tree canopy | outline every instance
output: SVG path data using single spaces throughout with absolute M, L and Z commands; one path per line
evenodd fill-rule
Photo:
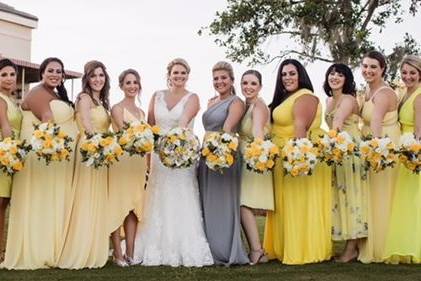
M 215 19 L 206 27 L 199 30 L 199 35 L 206 31 L 210 35 L 216 37 L 215 41 L 218 45 L 226 48 L 227 56 L 235 62 L 247 62 L 252 65 L 258 63 L 266 63 L 289 56 L 295 55 L 304 60 L 311 61 L 319 60 L 329 62 L 342 62 L 354 67 L 358 65 L 362 55 L 371 49 L 383 50 L 380 42 L 373 42 L 373 32 L 383 32 L 389 23 L 399 24 L 407 17 L 416 15 L 421 4 L 421 0 L 303 0 L 227 0 L 227 6 L 224 11 L 216 13 Z M 420 53 L 419 45 L 409 33 L 402 33 L 391 53 L 387 54 L 391 66 L 390 71 L 396 73 L 398 63 L 406 53 Z M 292 38 L 300 47 L 285 48 L 282 40 L 288 37 Z M 278 44 L 277 53 L 267 51 L 274 43 Z M 392 36 L 384 33 L 383 36 Z

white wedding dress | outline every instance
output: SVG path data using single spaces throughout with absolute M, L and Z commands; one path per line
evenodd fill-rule
M 157 154 L 152 153 L 151 171 L 147 188 L 147 194 L 143 219 L 139 224 L 136 235 L 134 259 L 147 266 L 163 265 L 178 266 L 201 266 L 213 264 L 213 260 L 203 227 L 203 222 L 200 204 L 196 167 L 185 169 L 171 169 L 162 165 Z M 187 100 L 191 93 L 183 97 L 172 109 L 168 109 L 167 105 L 164 99 L 165 92 L 158 92 L 155 96 L 155 104 L 154 111 L 156 124 L 160 127 L 163 133 L 177 126 Z M 193 125 L 191 121 L 190 128 Z

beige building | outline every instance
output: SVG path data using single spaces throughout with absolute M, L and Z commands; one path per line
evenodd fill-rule
M 35 16 L 28 13 L 17 10 L 15 8 L 0 2 L 0 58 L 8 58 L 18 65 L 19 69 L 18 82 L 18 86 L 19 90 L 23 88 L 27 90 L 29 86 L 29 83 L 38 82 L 39 80 L 39 65 L 31 62 L 31 50 L 32 30 L 37 28 L 38 22 L 38 18 Z M 65 70 L 66 74 L 66 79 L 72 79 L 72 87 L 73 85 L 73 80 L 82 77 L 81 73 L 68 70 Z

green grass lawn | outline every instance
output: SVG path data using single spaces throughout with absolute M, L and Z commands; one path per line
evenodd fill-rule
M 340 264 L 329 262 L 300 266 L 290 266 L 284 265 L 274 261 L 269 263 L 256 266 L 234 266 L 230 267 L 216 266 L 200 268 L 191 268 L 151 267 L 137 266 L 126 268 L 120 268 L 109 262 L 104 268 L 91 270 L 60 270 L 56 269 L 29 271 L 14 271 L 0 270 L 0 281 L 13 280 L 36 280 L 43 281 L 58 280 L 62 281 L 69 280 L 87 281 L 134 280 L 138 281 L 147 280 L 151 281 L 166 280 L 178 280 L 189 281 L 198 280 L 202 281 L 209 280 L 233 281 L 240 280 L 291 280 L 308 281 L 321 280 L 326 281 L 373 280 L 386 280 L 390 281 L 403 280 L 412 281 L 421 280 L 421 265 L 396 265 L 374 264 L 366 265 L 358 263 Z M 335 252 L 341 251 L 342 245 L 336 243 Z M 260 231 L 263 229 L 263 218 L 259 218 Z

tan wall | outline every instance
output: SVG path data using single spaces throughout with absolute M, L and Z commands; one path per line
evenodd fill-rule
M 0 19 L 0 54 L 10 57 L 18 59 L 30 61 L 31 57 L 31 30 L 33 29 L 24 26 L 11 23 Z

